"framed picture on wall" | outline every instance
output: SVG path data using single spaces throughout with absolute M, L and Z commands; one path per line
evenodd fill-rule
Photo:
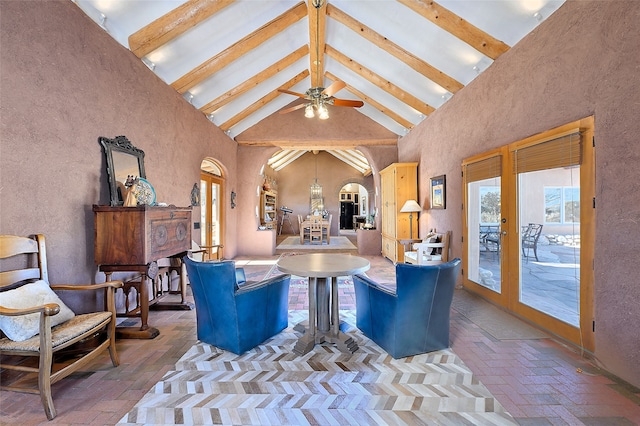
M 440 176 L 430 178 L 430 188 L 431 192 L 430 201 L 430 205 L 431 209 L 446 209 L 446 175 L 442 175 Z

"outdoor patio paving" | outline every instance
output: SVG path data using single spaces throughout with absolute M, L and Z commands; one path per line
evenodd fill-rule
M 538 259 L 537 261 L 531 252 L 531 257 L 527 258 L 521 255 L 521 287 L 520 300 L 529 306 L 553 316 L 567 323 L 575 326 L 579 326 L 579 308 L 580 282 L 579 271 L 580 248 L 558 245 L 539 244 L 537 249 Z M 492 252 L 481 252 L 479 267 L 483 270 L 489 271 L 488 278 L 481 284 L 496 291 L 500 291 L 500 271 L 499 256 Z

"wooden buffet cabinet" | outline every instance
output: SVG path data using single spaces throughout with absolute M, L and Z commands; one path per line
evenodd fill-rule
M 147 288 L 147 279 L 155 279 L 158 274 L 158 260 L 165 258 L 182 258 L 191 247 L 191 208 L 170 206 L 166 207 L 153 206 L 119 207 L 94 205 L 95 241 L 94 251 L 95 261 L 108 280 L 113 272 L 136 272 L 140 277 L 127 283 L 137 288 L 139 299 L 139 315 L 141 319 L 141 327 L 118 327 L 119 337 L 138 338 L 153 338 L 159 334 L 158 330 L 147 325 L 150 300 Z M 186 291 L 186 279 L 184 267 L 180 266 L 180 283 L 182 304 L 186 305 L 185 299 Z M 155 293 L 152 302 L 157 302 Z
M 394 163 L 380 171 L 381 181 L 381 213 L 382 235 L 382 255 L 395 263 L 404 262 L 404 247 L 400 240 L 408 240 L 410 236 L 409 214 L 399 212 L 406 201 L 412 199 L 417 201 L 417 162 L 410 163 Z

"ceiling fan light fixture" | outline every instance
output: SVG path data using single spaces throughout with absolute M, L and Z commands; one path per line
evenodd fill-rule
M 311 105 L 307 105 L 305 108 L 305 117 L 308 118 L 312 118 L 314 117 L 313 106 Z
M 329 118 L 329 114 L 327 109 L 325 105 L 323 105 L 323 104 L 318 107 L 318 118 L 324 120 Z

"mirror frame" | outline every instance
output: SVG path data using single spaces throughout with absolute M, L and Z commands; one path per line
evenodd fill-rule
M 116 136 L 113 140 L 105 137 L 99 137 L 98 140 L 104 149 L 107 168 L 107 173 L 110 191 L 111 206 L 120 206 L 124 204 L 123 194 L 118 191 L 117 171 L 114 164 L 113 153 L 116 152 L 130 155 L 137 160 L 138 168 L 138 177 L 146 179 L 144 164 L 144 152 L 132 145 L 130 141 L 124 136 Z

